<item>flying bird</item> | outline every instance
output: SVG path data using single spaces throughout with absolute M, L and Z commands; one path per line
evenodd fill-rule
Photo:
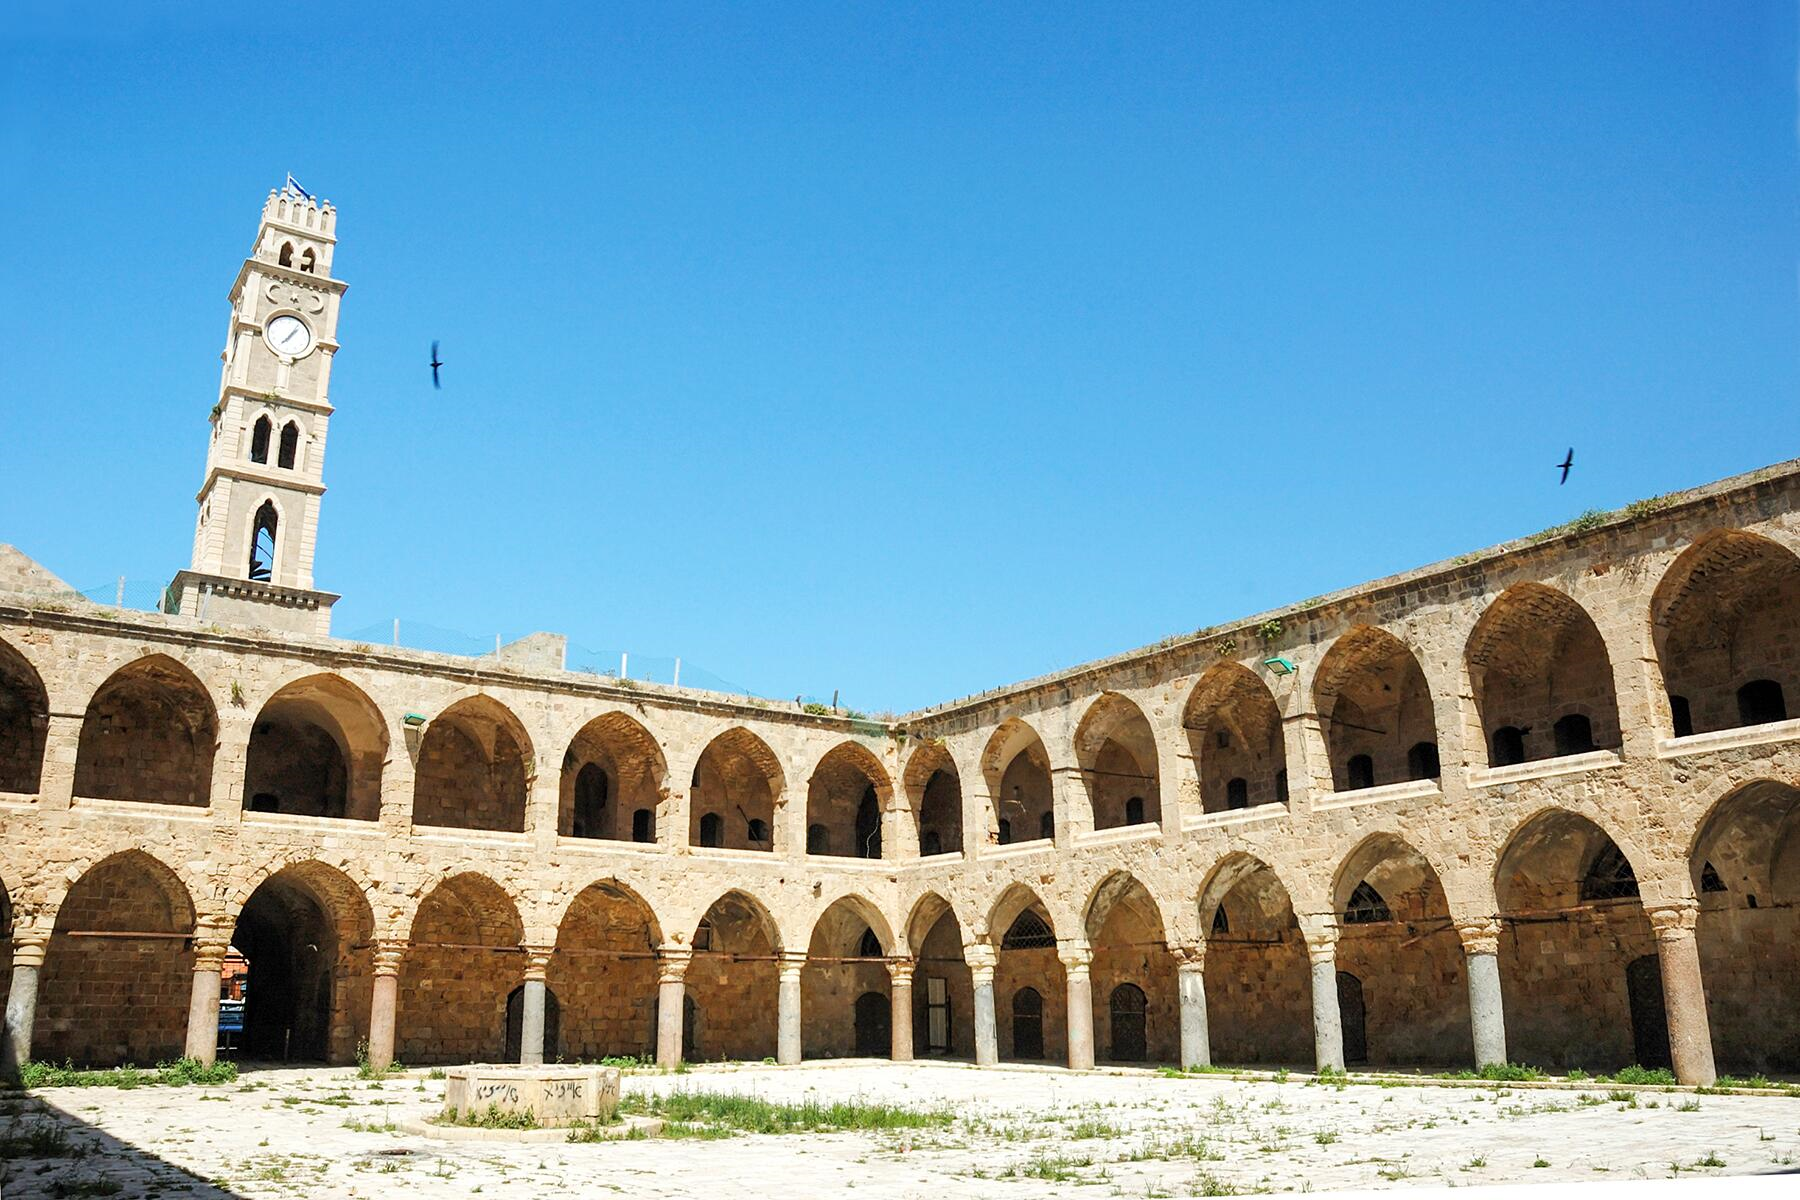
M 434 389 L 441 389 L 439 370 L 443 364 L 439 358 L 439 342 L 434 340 L 432 344 L 430 365 L 432 372 Z
M 1561 471 L 1561 475 L 1559 481 L 1559 486 L 1565 484 L 1569 475 L 1573 460 L 1573 450 L 1571 446 L 1567 452 L 1565 459 L 1559 464 L 1557 464 Z

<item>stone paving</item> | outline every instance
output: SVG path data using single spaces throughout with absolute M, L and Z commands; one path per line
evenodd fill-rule
M 55 1088 L 0 1103 L 0 1194 L 7 1200 L 57 1196 L 190 1197 L 542 1197 L 546 1195 L 733 1198 L 902 1197 L 1178 1196 L 1399 1186 L 1689 1177 L 1792 1171 L 1800 1150 L 1800 1099 L 1615 1090 L 1599 1084 L 1580 1091 L 1375 1085 L 1321 1086 L 1295 1079 L 1237 1082 L 1217 1077 L 1166 1078 L 1147 1071 L 1076 1075 L 1056 1070 L 883 1063 L 699 1068 L 683 1073 L 629 1075 L 625 1094 L 691 1089 L 747 1093 L 771 1100 L 856 1099 L 954 1111 L 950 1125 L 928 1129 L 580 1144 L 441 1141 L 399 1131 L 398 1123 L 438 1112 L 445 1084 L 416 1073 L 371 1083 L 342 1068 L 252 1070 L 231 1085 L 182 1088 Z M 68 1126 L 68 1145 L 50 1158 L 22 1139 L 49 1121 Z

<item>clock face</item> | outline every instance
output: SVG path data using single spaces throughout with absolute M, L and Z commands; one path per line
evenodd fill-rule
M 292 358 L 297 358 L 305 354 L 312 346 L 312 334 L 306 323 L 296 316 L 283 314 L 274 318 L 266 325 L 265 335 L 269 345 L 279 354 Z

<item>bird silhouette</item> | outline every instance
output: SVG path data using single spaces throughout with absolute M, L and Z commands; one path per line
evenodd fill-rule
M 1567 452 L 1566 457 L 1561 463 L 1557 464 L 1561 471 L 1561 475 L 1559 481 L 1559 486 L 1566 483 L 1568 477 L 1572 466 L 1573 458 L 1573 450 L 1571 446 Z
M 435 340 L 432 343 L 430 364 L 433 379 L 434 389 L 441 389 L 439 370 L 443 364 L 439 358 L 439 342 Z

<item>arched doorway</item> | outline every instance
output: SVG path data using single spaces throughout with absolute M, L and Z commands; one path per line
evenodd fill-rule
M 913 1025 L 915 1056 L 974 1058 L 973 1032 L 973 977 L 965 959 L 962 927 L 947 902 L 933 892 L 919 899 L 908 922 L 908 941 L 916 960 Z
M 1030 1061 L 1065 1059 L 1067 1051 L 1067 991 L 1065 974 L 1057 952 L 1057 935 L 1046 907 L 1037 895 L 1021 885 L 1014 885 L 1003 894 L 989 918 L 989 928 L 1000 931 L 994 981 L 998 1024 L 998 1055 L 1003 1059 Z
M 1287 890 L 1269 866 L 1249 855 L 1235 854 L 1221 862 L 1199 893 L 1199 921 L 1207 932 L 1207 978 L 1232 980 L 1232 987 L 1207 987 L 1208 1023 L 1214 1063 L 1281 1065 L 1314 1061 L 1310 963 Z
M 1203 674 L 1188 701 L 1183 718 L 1191 754 L 1198 767 L 1203 810 L 1210 813 L 1287 801 L 1287 781 L 1280 712 L 1266 683 L 1247 668 L 1235 662 L 1217 663 Z
M 1130 1062 L 1175 1062 L 1179 1053 L 1179 1016 L 1175 962 L 1169 951 L 1158 904 L 1138 879 L 1123 871 L 1110 874 L 1096 887 L 1089 900 L 1083 925 L 1091 952 L 1090 971 L 1095 1042 L 1111 1060 Z M 1122 1012 L 1112 1001 L 1136 997 L 1136 1009 Z M 1115 1016 L 1127 1022 L 1125 1031 L 1112 1027 Z M 1117 1053 L 1120 1046 L 1129 1050 L 1128 1056 Z
M 0 642 L 0 792 L 31 795 L 38 792 L 48 726 L 48 697 L 38 674 L 23 657 L 4 642 Z
M 816 921 L 808 942 L 807 964 L 802 976 L 803 1058 L 825 1058 L 851 1055 L 889 1057 L 892 1045 L 887 1042 L 872 1050 L 864 1047 L 864 997 L 875 994 L 887 1005 L 891 985 L 885 959 L 893 938 L 877 907 L 864 897 L 846 896 L 832 903 Z
M 1471 634 L 1464 654 L 1491 766 L 1496 767 L 1620 746 L 1620 735 L 1611 664 L 1606 646 L 1590 615 L 1568 594 L 1538 583 L 1523 583 L 1507 589 L 1489 605 Z
M 624 841 L 651 840 L 637 837 L 632 815 L 643 810 L 653 814 L 661 805 L 668 775 L 662 752 L 654 737 L 638 722 L 622 712 L 611 712 L 591 720 L 576 734 L 564 756 L 559 787 L 558 831 L 561 836 Z
M 781 948 L 778 930 L 765 905 L 745 891 L 733 889 L 712 903 L 690 939 L 695 952 L 685 975 L 686 993 L 697 1007 L 696 1041 L 704 1045 L 705 1058 L 758 1060 L 775 1057 L 778 1047 L 779 974 L 775 958 Z M 684 1052 L 684 1058 L 698 1062 L 700 1051 Z
M 556 944 L 546 975 L 547 987 L 560 1001 L 558 1046 L 567 1057 L 582 1060 L 654 1054 L 656 1031 L 654 1008 L 658 990 L 657 948 L 663 941 L 662 929 L 646 900 L 614 878 L 591 883 L 574 899 L 559 925 Z
M 884 993 L 869 991 L 857 996 L 854 1005 L 854 1053 L 860 1057 L 889 1057 L 891 1053 L 891 1022 L 889 997 Z
M 920 856 L 925 857 L 942 854 L 961 854 L 963 847 L 962 795 L 960 776 L 951 756 L 942 744 L 926 741 L 920 743 L 908 760 L 903 778 L 908 799 L 916 816 Z
M 76 796 L 197 807 L 209 804 L 214 754 L 218 740 L 217 716 L 209 695 L 190 671 L 173 660 L 157 654 L 134 662 L 114 673 L 95 694 L 84 715 L 78 747 L 74 787 Z
M 1028 986 L 1016 990 L 1013 994 L 1011 1006 L 1011 1028 L 1012 1050 L 1010 1057 L 1017 1060 L 1033 1061 L 1046 1059 L 1043 1023 L 1044 1005 L 1042 995 L 1037 989 Z
M 316 675 L 284 685 L 263 707 L 253 724 L 246 757 L 244 805 L 247 810 L 308 816 L 375 820 L 379 817 L 381 772 L 388 746 L 386 726 L 366 694 L 336 675 Z
M 525 964 L 519 951 L 524 929 L 512 899 L 500 885 L 485 876 L 468 871 L 439 883 L 422 901 L 412 923 L 410 943 L 399 978 L 398 1059 L 411 1064 L 506 1062 L 506 998 L 521 980 Z
M 1648 1068 L 1672 1068 L 1672 1057 L 1659 957 L 1655 953 L 1639 956 L 1626 965 L 1626 980 L 1635 1063 Z
M 992 841 L 1002 844 L 1054 838 L 1054 796 L 1048 752 L 1036 731 L 1016 717 L 1002 724 L 989 741 L 982 758 L 982 771 L 994 803 Z
M 775 809 L 783 798 L 784 776 L 778 758 L 763 740 L 741 727 L 734 727 L 716 736 L 698 759 L 690 780 L 690 812 L 689 845 L 706 845 L 709 816 L 715 819 L 710 828 L 717 829 L 717 847 L 769 852 L 775 850 Z
M 822 757 L 809 780 L 807 806 L 808 854 L 875 859 L 882 857 L 881 800 L 889 791 L 886 775 L 878 759 L 859 743 L 844 743 Z
M 1119 1062 L 1143 1062 L 1148 1058 L 1146 1020 L 1148 1001 L 1144 991 L 1134 984 L 1124 983 L 1113 989 L 1109 1001 L 1110 1059 Z
M 372 970 L 369 943 L 373 928 L 373 914 L 362 890 L 342 873 L 314 861 L 287 867 L 264 880 L 248 897 L 238 915 L 230 945 L 245 959 L 243 1028 L 236 1040 L 238 1057 L 279 1062 L 347 1062 L 353 1059 L 357 1042 L 366 1037 Z
M 414 794 L 414 824 L 419 825 L 502 832 L 523 832 L 526 806 L 526 775 L 531 753 L 530 742 L 515 715 L 492 698 L 478 694 L 455 703 L 428 724 L 420 744 Z
M 1341 792 L 1406 781 L 1415 769 L 1435 766 L 1437 737 L 1429 687 L 1416 657 L 1404 643 L 1384 630 L 1364 624 L 1338 637 L 1322 660 L 1315 675 L 1314 693 L 1331 759 L 1336 790 Z

